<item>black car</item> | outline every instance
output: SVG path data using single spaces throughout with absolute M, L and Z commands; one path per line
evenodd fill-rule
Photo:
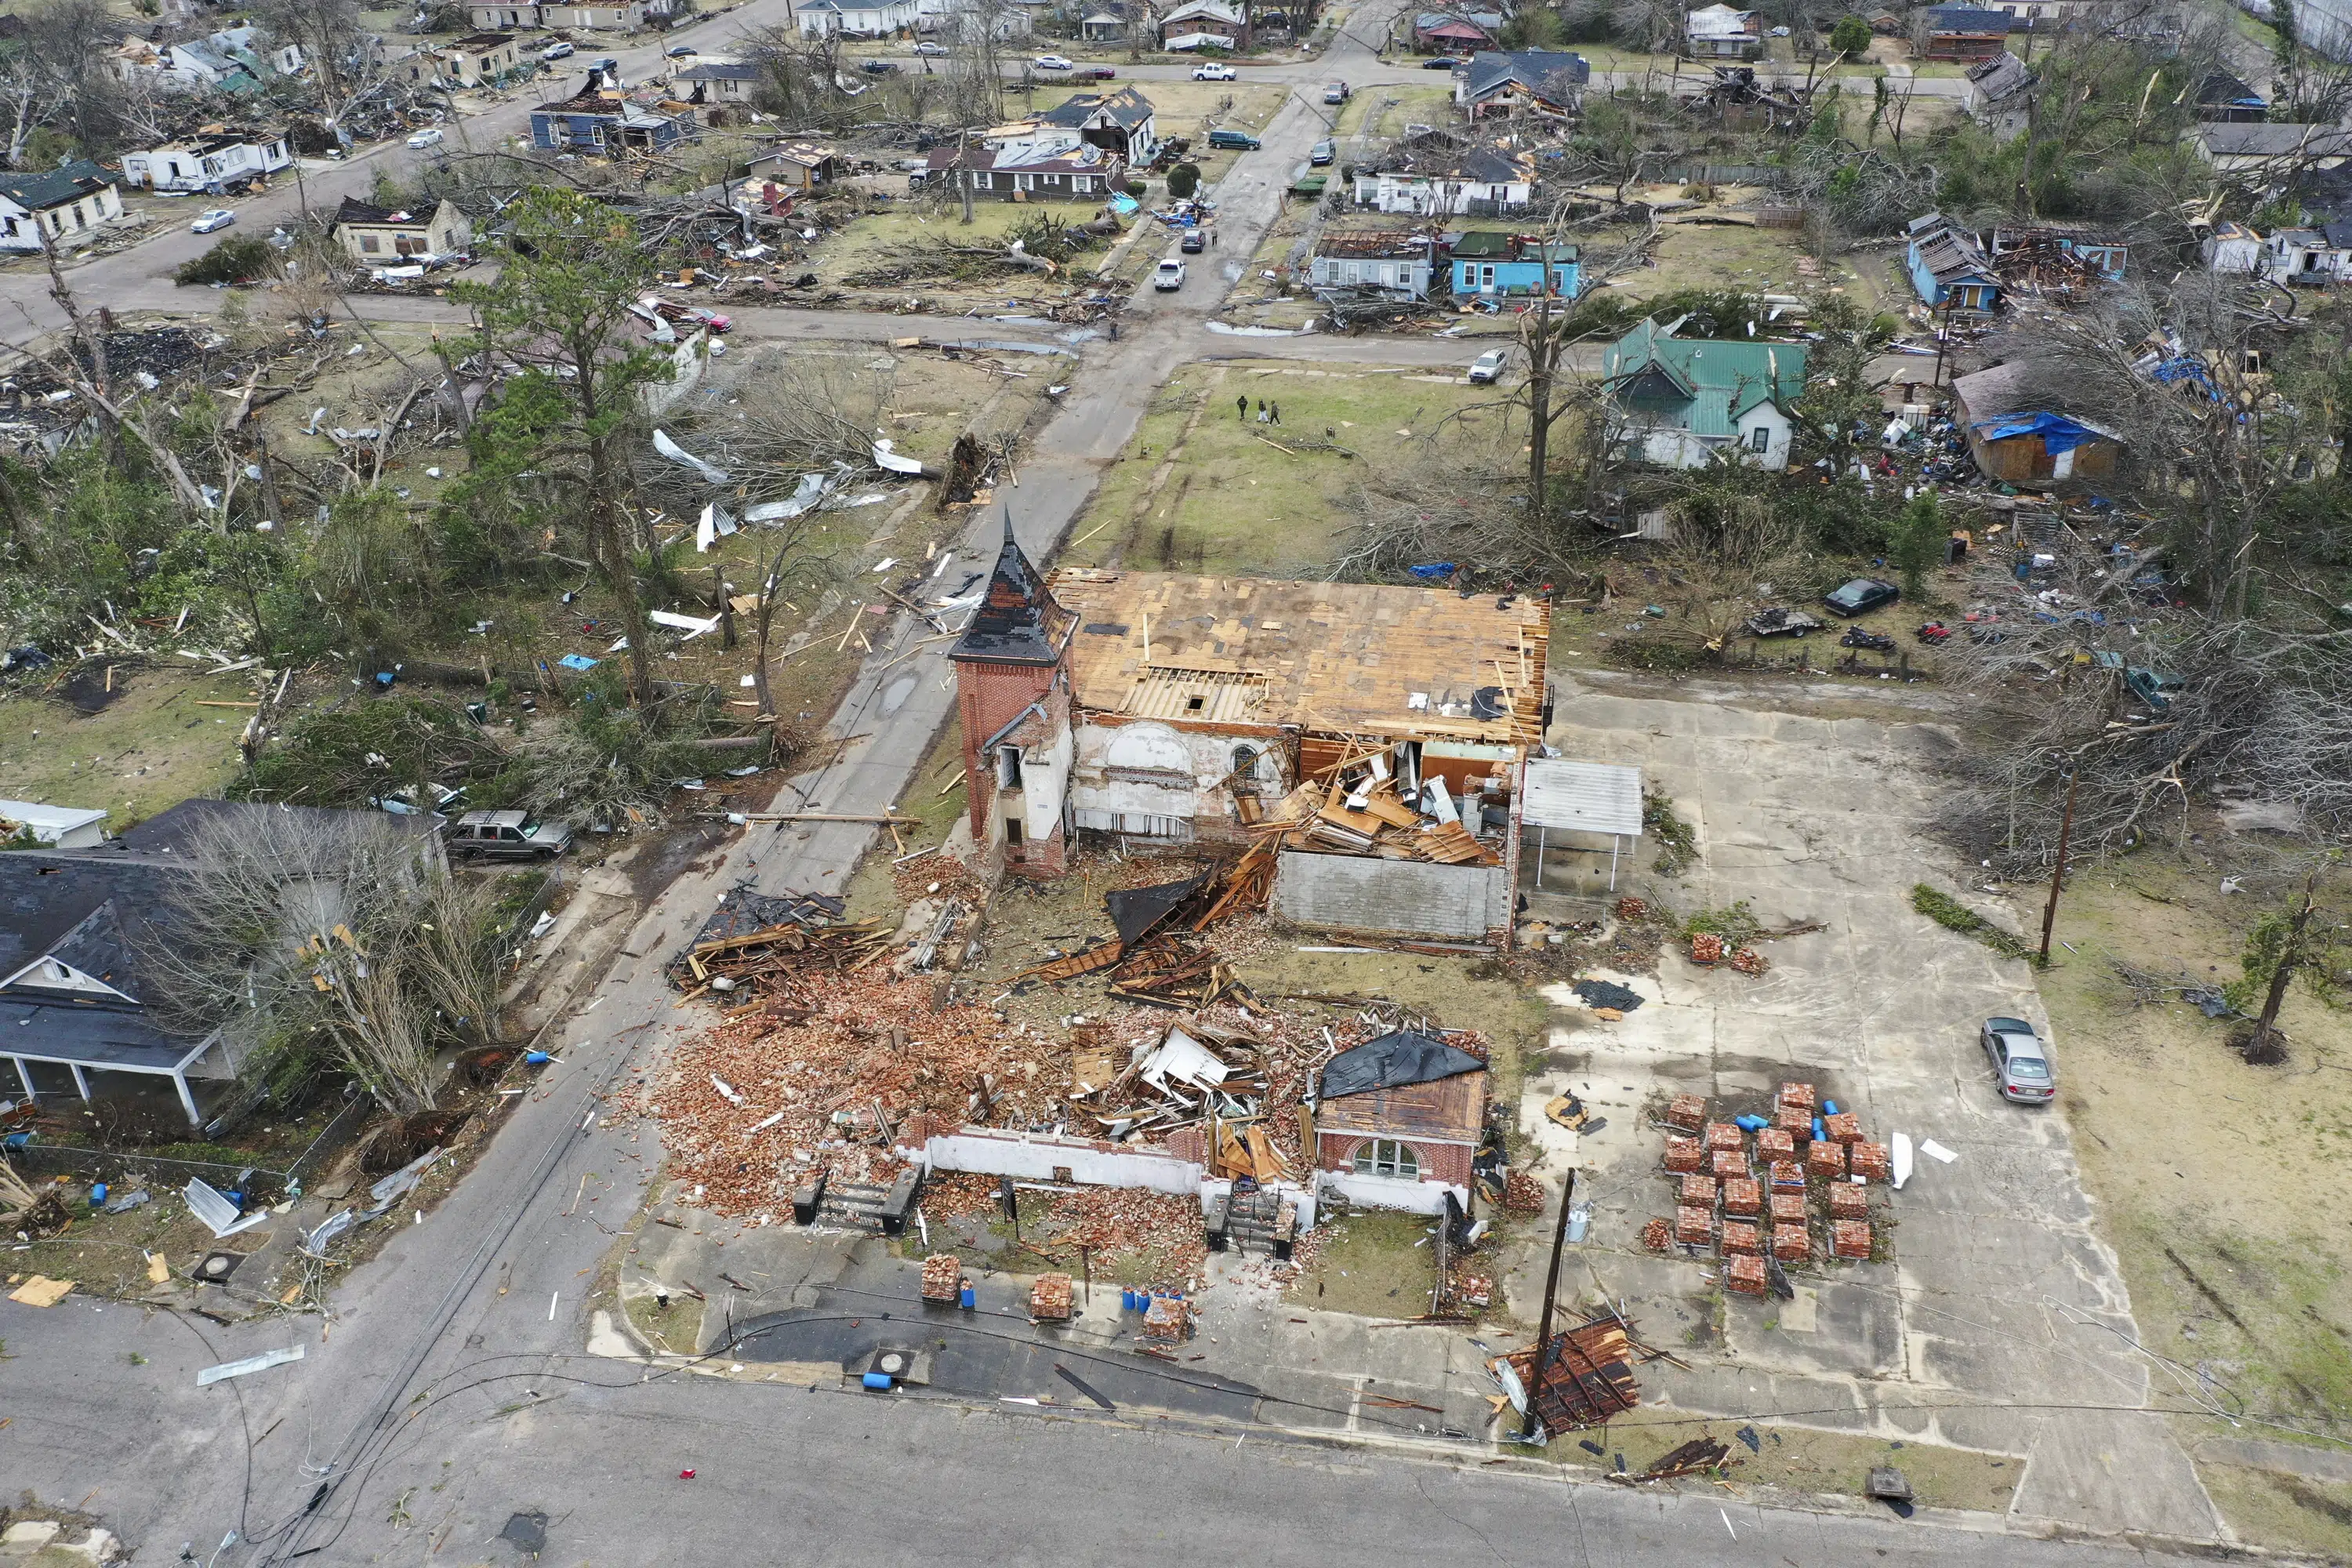
M 878 76 L 897 73 L 900 68 L 897 62 L 882 59 L 869 59 L 862 64 L 860 68 L 866 73 Z
M 1900 596 L 1895 585 L 1878 579 L 1856 578 L 1824 596 L 1824 603 L 1833 615 L 1851 618 L 1895 602 Z
M 1423 68 L 1433 70 L 1442 69 L 1450 70 L 1456 68 L 1461 63 L 1458 59 L 1449 57 L 1437 57 L 1423 62 Z
M 1184 231 L 1180 241 L 1180 250 L 1186 254 L 1195 254 L 1202 252 L 1206 247 L 1204 231 L 1195 228 Z

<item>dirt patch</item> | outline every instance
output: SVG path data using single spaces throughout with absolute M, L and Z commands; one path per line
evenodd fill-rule
M 1625 1471 L 1637 1474 L 1678 1445 L 1702 1434 L 1729 1446 L 1727 1479 L 1733 1487 L 1811 1494 L 1861 1494 L 1872 1468 L 1899 1468 L 1915 1490 L 1915 1506 L 2006 1513 L 2025 1468 L 2020 1457 L 1788 1426 L 1695 1417 L 1664 1408 L 1645 1408 L 1601 1430 L 1567 1435 L 1551 1443 L 1548 1456 L 1560 1463 L 1613 1472 L 1622 1458 Z M 1679 1483 L 1680 1489 L 1695 1489 L 1707 1483 L 1695 1479 Z
M 2325 1483 L 2270 1471 L 2226 1465 L 2200 1464 L 2199 1476 L 2241 1540 L 2273 1549 L 2326 1553 L 2332 1563 L 2352 1559 L 2352 1485 Z

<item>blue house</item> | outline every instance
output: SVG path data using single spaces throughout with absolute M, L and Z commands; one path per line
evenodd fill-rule
M 538 106 L 530 114 L 533 143 L 541 150 L 581 150 L 605 155 L 628 152 L 661 152 L 698 139 L 698 130 L 689 117 L 667 115 L 614 95 L 591 89 L 568 100 Z
M 1994 307 L 2000 295 L 2000 283 L 1990 260 L 1976 237 L 1950 224 L 1939 213 L 1930 213 L 1914 220 L 1907 226 L 1907 268 L 1918 297 L 1932 309 L 1990 312 Z
M 1546 244 L 1538 239 L 1502 231 L 1468 231 L 1459 236 L 1451 246 L 1454 294 L 1458 298 L 1532 298 L 1547 291 L 1560 299 L 1574 300 L 1580 290 L 1577 245 L 1567 243 Z

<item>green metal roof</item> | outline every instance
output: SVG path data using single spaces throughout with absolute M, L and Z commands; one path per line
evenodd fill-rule
M 1487 259 L 1510 258 L 1516 235 L 1509 231 L 1472 230 L 1464 232 L 1451 246 L 1452 256 L 1464 259 Z M 1557 261 L 1574 261 L 1579 254 L 1577 245 L 1557 241 L 1547 247 L 1532 245 L 1526 247 L 1520 258 L 1533 261 L 1539 248 L 1548 249 L 1547 260 Z
M 1803 392 L 1807 350 L 1802 345 L 1743 340 L 1681 339 L 1668 336 L 1654 321 L 1645 321 L 1607 353 L 1603 373 L 1616 384 L 1654 365 L 1692 390 L 1687 410 L 1687 428 L 1703 437 L 1736 436 L 1738 419 L 1760 403 L 1771 402 L 1784 409 Z
M 89 195 L 97 189 L 117 183 L 116 177 L 89 160 L 74 160 L 54 170 L 35 174 L 12 174 L 0 177 L 0 193 L 29 211 L 38 211 Z

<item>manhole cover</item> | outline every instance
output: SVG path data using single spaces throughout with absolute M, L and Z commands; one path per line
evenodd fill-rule
M 513 1513 L 499 1536 L 522 1552 L 535 1556 L 544 1551 L 548 1516 L 541 1511 Z
M 243 1255 L 223 1251 L 207 1254 L 199 1263 L 194 1272 L 199 1280 L 208 1282 L 220 1282 L 229 1278 L 243 1260 Z
M 884 1354 L 878 1363 L 878 1370 L 896 1376 L 904 1373 L 907 1367 L 907 1358 L 903 1353 L 894 1352 Z

